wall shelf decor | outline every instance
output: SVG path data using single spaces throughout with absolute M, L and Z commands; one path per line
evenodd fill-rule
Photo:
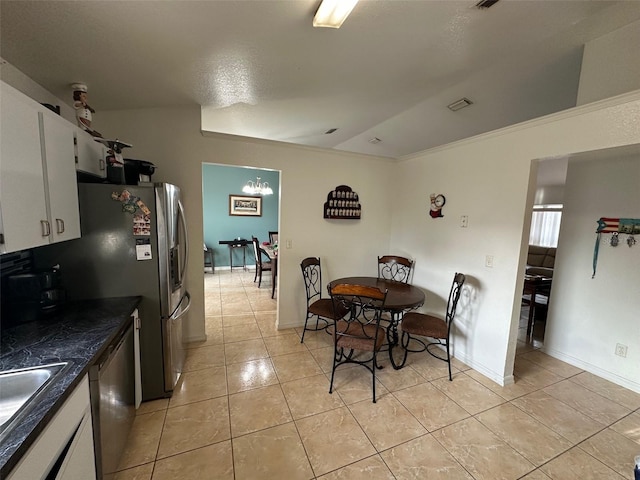
M 324 204 L 324 218 L 329 219 L 342 219 L 357 220 L 361 218 L 361 206 L 359 202 L 358 194 L 352 190 L 349 186 L 344 185 L 340 185 L 327 194 L 327 200 Z

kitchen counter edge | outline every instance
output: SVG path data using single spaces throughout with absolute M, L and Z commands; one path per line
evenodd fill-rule
M 5 478 L 17 464 L 95 362 L 113 341 L 132 321 L 131 315 L 140 303 L 141 297 L 131 296 L 69 302 L 63 310 L 38 320 L 2 330 L 0 353 L 0 371 L 17 369 L 62 362 L 70 362 L 62 375 L 56 379 L 38 400 L 29 413 L 19 424 L 15 425 L 0 443 L 0 478 Z

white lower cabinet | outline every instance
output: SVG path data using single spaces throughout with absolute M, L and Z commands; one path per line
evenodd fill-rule
M 9 475 L 6 480 L 42 480 L 50 478 L 57 480 L 96 480 L 96 475 L 88 377 L 86 376 L 76 388 Z

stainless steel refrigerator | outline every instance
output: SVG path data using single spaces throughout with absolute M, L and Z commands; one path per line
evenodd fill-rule
M 190 297 L 184 285 L 187 266 L 188 248 L 186 223 L 178 186 L 169 184 L 129 185 L 80 183 L 79 190 L 82 238 L 34 250 L 35 264 L 42 266 L 59 264 L 61 281 L 69 299 L 80 299 L 135 295 L 144 297 L 138 309 L 141 321 L 140 344 L 142 387 L 142 400 L 148 400 L 170 396 L 182 372 L 185 355 L 182 331 L 190 305 Z

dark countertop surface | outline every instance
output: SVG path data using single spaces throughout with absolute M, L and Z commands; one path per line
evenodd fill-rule
M 12 327 L 2 329 L 0 337 L 0 371 L 64 362 L 71 362 L 62 374 L 52 381 L 49 388 L 38 398 L 26 416 L 0 438 L 0 478 L 4 478 L 17 463 L 84 376 L 92 365 L 121 331 L 131 323 L 131 314 L 139 304 L 141 297 L 120 297 L 80 301 L 67 303 L 62 310 L 35 321 Z

